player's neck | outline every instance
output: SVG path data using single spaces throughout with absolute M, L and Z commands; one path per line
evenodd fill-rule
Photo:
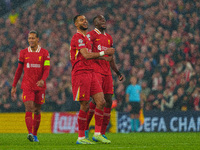
M 32 52 L 36 52 L 38 50 L 39 46 L 40 45 L 38 45 L 34 47 L 30 47 L 30 48 Z
M 105 32 L 105 30 L 103 29 L 96 28 L 102 33 L 100 34 L 104 34 Z
M 79 33 L 80 32 L 85 36 L 87 32 L 87 30 L 84 30 L 78 29 Z

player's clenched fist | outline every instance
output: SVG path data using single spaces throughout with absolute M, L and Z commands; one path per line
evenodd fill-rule
M 108 48 L 105 52 L 104 50 L 105 54 L 106 55 L 113 55 L 115 53 L 115 49 L 113 48 Z

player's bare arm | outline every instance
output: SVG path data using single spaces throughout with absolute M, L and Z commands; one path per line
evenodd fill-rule
M 106 56 L 108 57 L 103 56 L 98 58 L 99 59 L 109 61 L 109 62 L 112 61 L 113 57 L 114 56 Z
M 119 71 L 117 68 L 113 57 L 112 58 L 111 62 L 110 60 L 110 65 L 113 71 L 115 71 L 116 75 L 117 74 L 119 81 L 122 81 L 124 77 L 123 76 Z
M 112 48 L 108 49 L 107 51 L 103 51 L 98 53 L 92 52 L 93 53 L 88 52 L 88 49 L 87 48 L 84 48 L 80 49 L 80 51 L 81 55 L 82 54 L 85 59 L 91 59 L 98 58 L 105 55 L 109 55 L 109 56 L 114 54 L 115 50 Z

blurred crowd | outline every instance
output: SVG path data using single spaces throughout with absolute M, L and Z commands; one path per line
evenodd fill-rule
M 11 99 L 10 91 L 18 62 L 18 55 L 20 50 L 28 47 L 27 36 L 30 30 L 37 30 L 40 34 L 40 45 L 49 51 L 51 58 L 51 69 L 49 78 L 47 79 L 46 102 L 43 106 L 43 111 L 75 111 L 79 109 L 79 104 L 73 101 L 71 87 L 71 66 L 69 54 L 71 38 L 76 31 L 73 21 L 73 17 L 78 14 L 84 14 L 87 18 L 90 24 L 89 30 L 93 29 L 92 18 L 98 14 L 104 15 L 107 20 L 107 28 L 106 32 L 112 35 L 116 51 L 115 56 L 115 60 L 118 68 L 125 78 L 122 82 L 117 80 L 117 76 L 113 72 L 114 84 L 114 93 L 113 100 L 118 103 L 113 107 L 119 111 L 126 111 L 125 96 L 126 87 L 130 84 L 130 76 L 137 76 L 138 82 L 142 87 L 142 92 L 141 97 L 144 102 L 143 106 L 145 111 L 173 111 L 178 110 L 182 111 L 193 110 L 199 111 L 200 85 L 200 7 L 200 0 L 106 0 L 41 0 L 37 0 L 34 4 L 24 8 L 22 7 L 16 10 L 12 10 L 8 18 L 0 18 L 0 96 L 0 112 L 7 112 L 24 111 L 24 107 L 21 98 L 21 79 L 18 83 L 17 97 Z

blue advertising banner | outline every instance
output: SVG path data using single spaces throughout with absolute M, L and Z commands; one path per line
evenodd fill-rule
M 200 112 L 196 111 L 178 112 L 159 112 L 147 111 L 149 112 L 144 112 L 145 120 L 144 124 L 140 126 L 138 133 L 139 132 L 199 132 L 200 130 Z M 130 118 L 128 113 L 126 113 L 118 112 L 118 132 L 125 133 L 131 132 Z

